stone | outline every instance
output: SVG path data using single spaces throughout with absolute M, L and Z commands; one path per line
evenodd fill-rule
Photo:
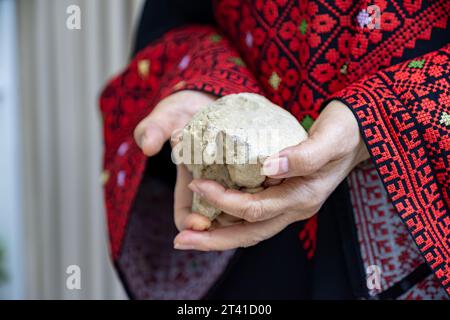
M 262 186 L 266 178 L 261 172 L 262 164 L 266 158 L 290 146 L 296 145 L 307 138 L 307 133 L 297 120 L 289 112 L 274 104 L 264 97 L 256 94 L 248 93 L 241 93 L 225 96 L 210 104 L 197 113 L 185 127 L 182 133 L 178 157 L 179 163 L 184 163 L 192 173 L 194 179 L 210 179 L 216 181 L 226 187 L 250 193 L 255 193 L 263 190 Z M 213 220 L 222 212 L 194 193 L 192 208 L 193 211 L 204 215 Z

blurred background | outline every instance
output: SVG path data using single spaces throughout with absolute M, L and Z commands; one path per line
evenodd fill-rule
M 109 260 L 101 181 L 102 150 L 101 121 L 97 103 L 100 91 L 109 77 L 118 72 L 126 65 L 134 38 L 134 27 L 139 16 L 142 0 L 0 0 L 0 237 L 0 299 L 124 299 L 125 295 Z M 65 284 L 70 275 L 66 272 L 71 265 L 79 266 L 81 289 L 70 289 Z M 74 19 L 79 12 L 79 27 Z

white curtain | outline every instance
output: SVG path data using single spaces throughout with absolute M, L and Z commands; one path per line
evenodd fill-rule
M 120 299 L 126 297 L 108 258 L 107 237 L 100 177 L 102 156 L 101 122 L 97 104 L 99 93 L 107 78 L 124 67 L 129 56 L 135 24 L 142 0 L 18 0 L 17 7 L 19 58 L 18 63 L 20 68 L 19 91 L 23 145 L 23 169 L 25 238 L 24 242 L 26 298 L 39 299 Z M 70 265 L 78 265 L 81 270 L 81 290 L 69 290 L 66 286 L 66 268 Z M 78 5 L 81 11 L 81 30 L 70 30 L 66 27 L 67 9 L 71 5 Z

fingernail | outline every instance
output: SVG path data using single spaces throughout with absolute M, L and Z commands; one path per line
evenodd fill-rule
M 204 197 L 204 194 L 202 190 L 195 184 L 191 182 L 188 186 L 193 192 L 197 194 L 201 197 Z
M 261 170 L 261 174 L 268 176 L 271 176 L 280 175 L 288 172 L 288 161 L 287 157 L 278 157 L 280 158 L 269 159 L 265 161 Z
M 185 244 L 175 243 L 174 244 L 174 249 L 181 250 L 194 250 L 195 248 L 194 246 Z

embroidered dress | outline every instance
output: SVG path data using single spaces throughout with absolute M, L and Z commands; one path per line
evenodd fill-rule
M 306 259 L 297 261 L 309 278 L 297 280 L 309 289 L 301 294 L 313 298 L 446 298 L 450 292 L 450 114 L 448 21 L 450 6 L 448 1 L 381 1 L 264 0 L 244 1 L 232 0 L 188 2 L 172 1 L 148 1 L 144 11 L 137 51 L 124 71 L 108 83 L 101 96 L 100 103 L 103 117 L 105 146 L 104 167 L 105 196 L 112 257 L 131 296 L 138 298 L 181 298 L 230 297 L 223 288 L 239 288 L 232 285 L 239 265 L 244 270 L 246 258 L 236 258 L 265 248 L 253 261 L 272 259 L 270 243 L 282 244 L 283 235 L 252 248 L 223 252 L 176 251 L 172 247 L 172 240 L 176 233 L 172 217 L 172 188 L 174 179 L 167 145 L 157 157 L 146 159 L 133 140 L 133 129 L 161 99 L 179 90 L 198 90 L 220 96 L 241 92 L 258 92 L 292 113 L 305 128 L 310 127 L 328 100 L 339 99 L 353 111 L 371 156 L 370 160 L 357 166 L 330 198 L 319 213 L 305 223 L 297 223 L 282 234 L 295 233 L 297 248 Z M 380 287 L 368 285 L 366 277 L 375 272 L 380 276 Z

